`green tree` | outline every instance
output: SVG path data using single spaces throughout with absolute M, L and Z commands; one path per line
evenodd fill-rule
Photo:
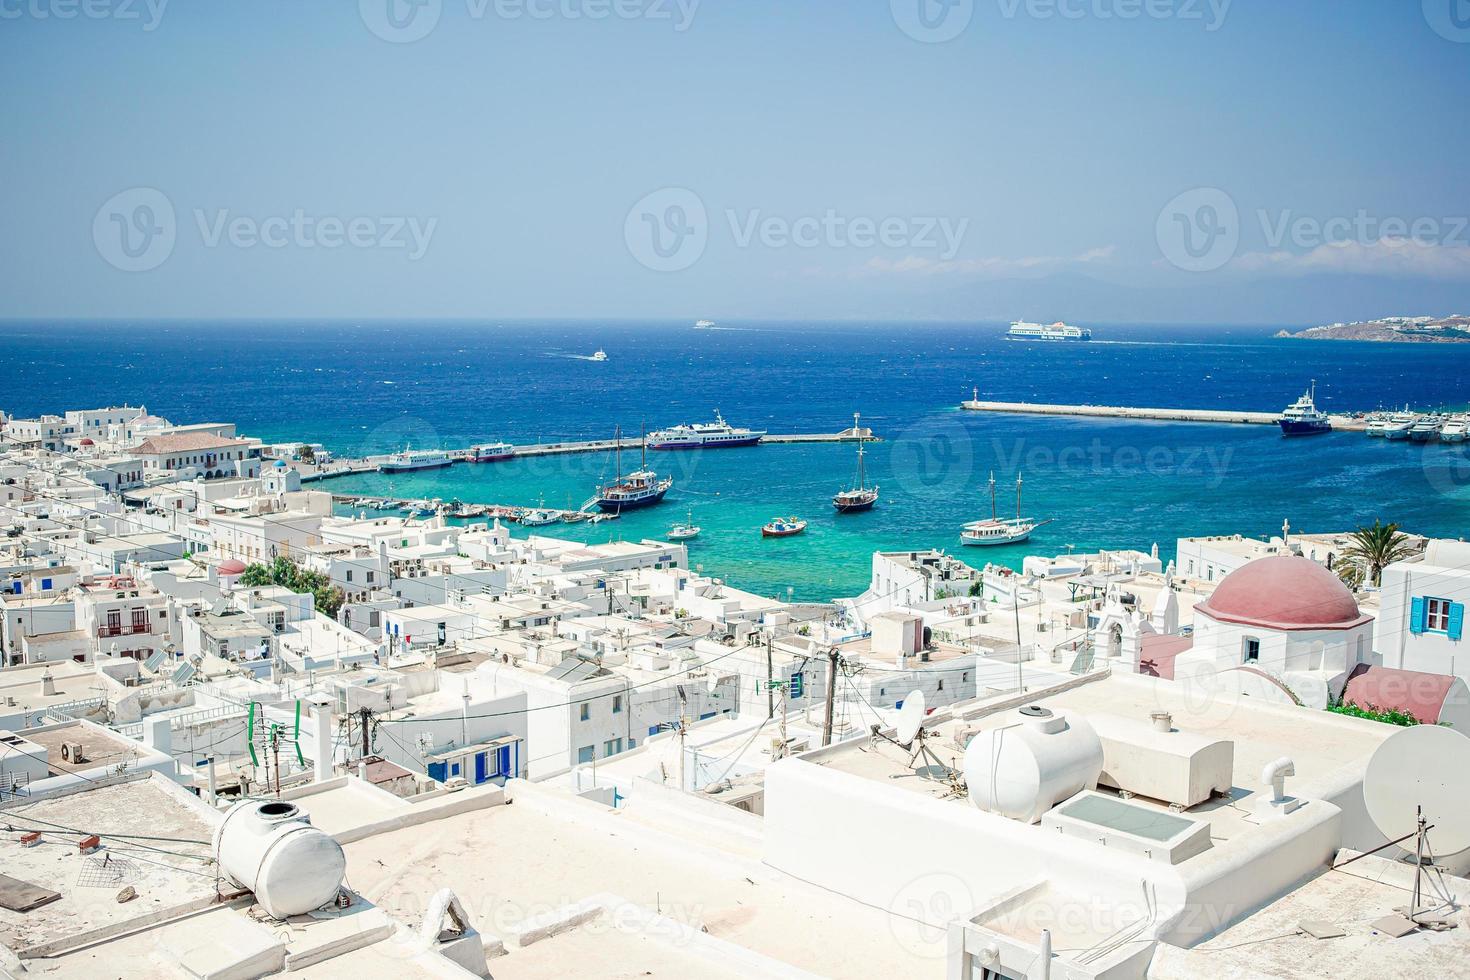
M 315 463 L 315 456 L 313 448 L 307 444 L 301 444 L 297 452 L 298 457 L 303 463 L 310 464 Z
M 239 578 L 241 585 L 247 587 L 280 586 L 297 593 L 311 593 L 316 610 L 334 618 L 345 600 L 344 592 L 332 584 L 328 576 L 318 571 L 304 569 L 289 558 L 282 556 L 276 558 L 268 565 L 257 563 L 249 564 Z
M 1375 586 L 1381 585 L 1382 570 L 1389 564 L 1409 556 L 1414 552 L 1409 536 L 1401 532 L 1396 523 L 1384 524 L 1376 518 L 1372 526 L 1361 526 L 1350 535 L 1351 544 L 1343 553 L 1341 557 L 1360 564 L 1365 570 L 1367 579 Z

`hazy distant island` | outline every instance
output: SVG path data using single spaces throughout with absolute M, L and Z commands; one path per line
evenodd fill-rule
M 1313 327 L 1296 332 L 1281 330 L 1275 336 L 1280 338 L 1393 342 L 1470 342 L 1470 316 L 1457 314 L 1444 317 L 1419 316 L 1415 317 L 1389 317 L 1364 322 L 1342 323 Z

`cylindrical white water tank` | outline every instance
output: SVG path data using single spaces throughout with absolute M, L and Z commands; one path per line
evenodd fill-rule
M 1029 706 L 1020 710 L 1020 723 L 979 732 L 969 743 L 964 755 L 964 770 L 970 799 L 978 808 L 1028 823 L 1037 823 L 1048 809 L 1083 790 L 1095 789 L 1104 762 L 1101 741 L 1085 718 L 1075 713 L 1054 713 L 1044 708 Z
M 215 852 L 219 865 L 237 884 L 252 891 L 258 903 L 272 916 L 279 919 L 312 911 L 332 901 L 345 877 L 346 857 L 339 842 L 310 824 L 308 816 L 292 803 L 281 801 L 243 801 L 230 809 L 215 832 Z

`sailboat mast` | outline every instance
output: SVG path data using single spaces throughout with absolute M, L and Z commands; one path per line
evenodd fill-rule
M 858 490 L 865 489 L 865 479 L 864 456 L 865 452 L 863 435 L 859 426 L 860 414 L 854 412 L 854 432 L 857 437 L 858 445 Z
M 641 453 L 640 470 L 647 471 L 646 456 L 646 421 L 640 423 L 640 433 Z
M 616 483 L 621 483 L 621 441 L 620 426 L 615 426 L 615 455 Z
M 988 484 L 990 492 L 992 507 L 992 521 L 997 520 L 996 495 L 996 486 L 993 471 L 990 472 Z
M 1021 502 L 1022 478 L 1019 472 L 1018 473 L 1016 488 L 1016 514 L 1017 520 L 1020 520 L 1021 514 Z

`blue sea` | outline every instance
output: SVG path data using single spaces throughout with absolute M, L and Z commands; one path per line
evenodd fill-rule
M 1285 519 L 1299 531 L 1339 530 L 1379 518 L 1421 533 L 1460 537 L 1470 522 L 1470 447 L 1371 440 L 1359 432 L 1283 441 L 1274 428 L 968 413 L 957 407 L 974 390 L 991 400 L 1276 411 L 1316 379 L 1318 406 L 1331 411 L 1466 405 L 1470 346 L 1276 340 L 1267 327 L 1095 326 L 1091 344 L 1008 343 L 1003 324 L 728 323 L 698 331 L 688 322 L 62 323 L 9 322 L 0 335 L 5 376 L 0 411 L 19 416 L 128 401 L 178 422 L 236 421 L 242 433 L 270 441 L 319 441 L 341 456 L 502 440 L 519 443 L 590 439 L 710 418 L 718 408 L 731 423 L 779 432 L 831 432 L 850 425 L 855 411 L 884 441 L 869 446 L 868 474 L 881 487 L 882 503 L 870 513 L 837 517 L 827 501 L 855 477 L 854 446 L 811 444 L 650 455 L 650 462 L 677 481 L 665 505 L 596 526 L 553 526 L 544 532 L 589 542 L 657 536 L 689 512 L 705 531 L 690 544 L 691 564 L 759 593 L 808 600 L 855 593 L 865 586 L 874 549 L 946 548 L 969 559 L 1018 565 L 1023 554 L 1157 545 L 1166 559 L 1180 536 L 1237 532 L 1258 537 L 1278 532 Z M 610 457 L 590 454 L 521 460 L 399 476 L 364 475 L 321 483 L 323 489 L 524 505 L 577 506 L 614 470 Z M 986 478 L 994 472 L 1002 515 L 1015 510 L 1015 477 L 1023 476 L 1023 512 L 1051 520 L 1027 545 L 962 550 L 959 524 L 990 514 Z M 773 516 L 793 514 L 812 522 L 803 537 L 763 541 L 758 528 Z M 602 347 L 606 363 L 586 359 Z

